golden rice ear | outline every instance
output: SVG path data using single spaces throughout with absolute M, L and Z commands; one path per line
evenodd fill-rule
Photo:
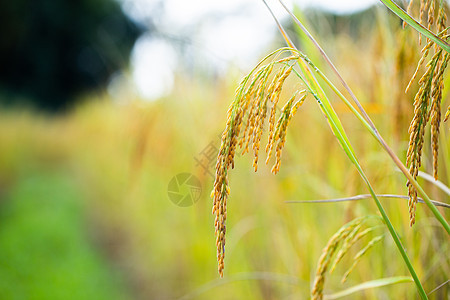
M 366 220 L 374 216 L 367 216 L 365 217 L 357 218 L 341 227 L 331 238 L 324 249 L 318 263 L 316 274 L 313 287 L 311 291 L 311 299 L 318 300 L 323 299 L 323 290 L 327 271 L 331 265 L 329 273 L 331 274 L 336 266 L 336 265 L 355 243 L 365 237 L 379 226 L 376 225 L 368 228 L 360 232 Z M 384 235 L 381 235 L 374 238 L 362 249 L 355 255 L 353 264 L 349 270 L 345 273 L 344 277 L 346 277 L 357 264 L 364 254 L 368 252 L 375 244 L 381 240 Z M 333 264 L 333 259 L 337 251 L 337 253 Z M 375 217 L 379 219 L 381 217 Z
M 237 143 L 237 137 L 239 134 L 242 123 L 243 113 L 242 109 L 234 105 L 234 102 L 229 110 L 227 122 L 227 125 L 222 136 L 221 146 L 219 152 L 216 165 L 216 174 L 214 184 L 214 188 L 211 194 L 213 198 L 213 209 L 212 211 L 215 216 L 215 230 L 219 276 L 223 276 L 225 249 L 225 242 L 227 201 L 230 190 L 228 184 L 228 176 L 227 174 L 230 167 L 234 167 L 234 163 L 235 151 Z
M 261 91 L 259 92 L 256 112 L 254 118 L 254 122 L 252 138 L 252 147 L 254 154 L 254 160 L 253 165 L 255 172 L 257 171 L 258 155 L 259 154 L 260 142 L 263 130 L 264 122 L 267 115 L 267 104 L 270 94 L 266 95 L 265 91 L 268 81 L 269 76 L 273 69 L 273 64 L 270 64 L 265 76 L 262 78 Z M 268 92 L 270 92 L 270 86 Z M 250 132 L 249 134 L 248 134 L 250 139 Z
M 332 274 L 335 269 L 337 265 L 342 259 L 344 255 L 348 252 L 352 245 L 356 243 L 359 239 L 361 239 L 364 235 L 364 232 L 368 233 L 371 228 L 369 228 L 369 229 L 362 232 L 363 234 L 360 233 L 358 234 L 363 224 L 359 224 L 359 225 L 353 228 L 352 231 L 344 241 L 341 247 L 341 248 L 337 254 L 335 259 L 330 269 L 329 273 Z
M 431 1 L 431 2 L 428 9 L 427 16 L 427 28 L 431 31 L 434 24 L 435 5 L 435 1 Z M 428 37 L 427 39 L 427 43 L 429 41 Z
M 427 44 L 422 50 L 422 55 L 417 65 L 416 69 L 411 78 L 405 90 L 405 93 L 407 93 L 411 86 L 413 81 L 415 80 L 419 72 L 420 68 L 423 64 L 425 60 L 429 53 L 430 49 L 433 44 L 431 41 L 427 43 Z
M 448 63 L 449 58 L 449 54 L 444 54 L 442 50 L 438 50 L 427 65 L 427 69 L 419 81 L 420 87 L 415 97 L 414 106 L 414 116 L 409 129 L 410 136 L 409 145 L 407 153 L 407 164 L 410 174 L 416 179 L 421 165 L 422 151 L 426 124 L 431 118 L 431 144 L 433 152 L 433 174 L 437 180 L 438 170 L 438 140 L 441 116 L 440 110 L 443 88 L 443 75 Z M 409 203 L 410 223 L 411 227 L 415 222 L 415 215 L 417 199 L 417 192 L 408 180 L 407 184 L 409 197 L 410 197 Z
M 433 176 L 436 181 L 438 178 L 438 158 L 439 140 L 439 136 L 441 117 L 441 113 L 440 109 L 442 96 L 443 82 L 436 83 L 437 86 L 433 92 L 432 102 L 431 109 L 431 139 L 433 162 Z
M 268 132 L 269 139 L 267 145 L 265 149 L 266 153 L 268 153 L 268 151 L 271 147 L 270 146 L 273 138 L 275 125 L 275 122 L 277 106 L 280 94 L 278 91 L 276 94 L 275 90 L 278 90 L 279 80 L 283 75 L 285 72 L 287 68 L 286 64 L 275 76 L 272 81 L 269 87 L 268 94 L 269 95 L 272 106 L 269 117 L 268 123 L 269 129 L 269 134 Z M 270 157 L 268 157 L 266 161 L 266 165 L 267 164 Z M 280 86 L 280 90 L 281 92 L 281 88 Z
M 312 290 L 311 291 L 311 300 L 319 300 L 323 299 L 323 288 L 324 286 L 326 273 L 334 255 L 341 243 L 344 242 L 365 219 L 363 218 L 358 218 L 346 224 L 342 227 L 334 234 L 325 247 L 319 260 Z
M 363 255 L 367 253 L 370 249 L 374 247 L 374 245 L 381 241 L 384 237 L 384 235 L 380 235 L 375 237 L 365 246 L 365 247 L 356 254 L 353 260 L 354 260 L 352 265 L 349 269 L 344 275 L 341 281 L 343 284 L 356 266 L 361 259 Z
M 230 168 L 234 168 L 234 160 L 238 145 L 243 151 L 247 153 L 251 142 L 254 155 L 253 165 L 256 172 L 262 134 L 267 113 L 269 100 L 273 104 L 269 119 L 269 126 L 273 128 L 269 135 L 273 137 L 273 131 L 276 106 L 284 83 L 287 78 L 291 73 L 294 65 L 298 60 L 298 56 L 292 55 L 286 58 L 276 59 L 269 63 L 258 67 L 243 79 L 236 92 L 236 96 L 228 111 L 226 127 L 222 135 L 222 139 L 216 165 L 216 172 L 213 190 L 210 195 L 213 199 L 213 207 L 212 212 L 215 216 L 215 230 L 218 265 L 218 273 L 223 277 L 225 250 L 226 219 L 227 213 L 227 202 L 230 191 L 228 184 L 228 172 Z M 285 130 L 290 120 L 306 97 L 305 91 L 303 91 L 301 101 L 294 102 L 297 91 L 287 104 L 284 114 L 282 136 L 275 139 L 279 141 L 277 145 L 277 156 L 276 169 L 279 170 L 281 151 L 285 141 Z M 276 64 L 282 66 L 273 78 L 269 80 Z
M 259 109 L 261 101 L 263 101 L 267 82 L 269 76 L 272 70 L 273 66 L 272 64 L 261 67 L 258 72 L 254 83 L 255 85 L 250 95 L 243 95 L 250 98 L 250 111 L 249 109 L 246 125 L 244 129 L 243 135 L 239 144 L 242 149 L 243 147 L 242 155 L 249 151 L 249 146 L 250 142 L 255 140 L 254 133 L 258 131 L 255 126 L 257 121 L 257 118 L 260 113 Z
M 450 104 L 447 109 L 447 111 L 444 118 L 444 122 L 445 122 L 449 119 L 450 115 Z
M 448 53 L 444 53 L 435 43 L 427 39 L 427 44 L 422 51 L 422 56 L 414 73 L 406 89 L 407 92 L 416 77 L 423 63 L 431 50 L 431 46 L 434 45 L 434 55 L 426 65 L 426 69 L 419 82 L 420 87 L 414 99 L 414 116 L 409 129 L 410 136 L 407 154 L 407 164 L 410 173 L 416 180 L 421 163 L 422 151 L 424 139 L 425 127 L 430 119 L 431 139 L 431 144 L 433 160 L 433 175 L 436 180 L 438 177 L 438 165 L 439 135 L 441 120 L 441 104 L 442 94 L 444 86 L 443 75 L 448 63 L 449 57 Z M 437 15 L 437 22 L 435 22 L 435 5 L 434 1 L 430 1 L 420 0 L 419 22 L 423 23 L 425 16 L 427 21 L 427 27 L 431 30 L 434 26 L 440 38 L 448 39 L 446 24 L 446 18 L 445 7 L 441 1 Z M 417 192 L 409 180 L 407 183 L 409 199 L 408 203 L 410 218 L 410 227 L 415 223 L 415 217 L 417 198 Z M 408 7 L 409 14 L 412 1 Z M 422 40 L 419 34 L 419 43 Z
M 277 123 L 275 131 L 273 135 L 269 136 L 268 151 L 266 162 L 267 164 L 270 159 L 273 147 L 276 142 L 276 159 L 274 164 L 271 170 L 271 172 L 275 174 L 279 171 L 281 162 L 281 157 L 282 151 L 284 147 L 286 138 L 286 131 L 289 124 L 293 116 L 297 112 L 298 108 L 304 101 L 307 95 L 305 90 L 297 91 L 284 106 L 281 111 L 281 115 Z M 295 102 L 296 97 L 300 92 L 301 98 Z

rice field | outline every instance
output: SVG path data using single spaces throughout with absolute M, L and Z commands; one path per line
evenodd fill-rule
M 226 256 L 221 252 L 223 279 L 218 273 L 213 201 L 210 196 L 214 186 L 216 161 L 227 120 L 227 111 L 240 81 L 246 74 L 231 70 L 228 75 L 215 81 L 178 76 L 171 95 L 153 102 L 147 102 L 132 94 L 125 103 L 114 102 L 108 94 L 91 95 L 65 115 L 51 116 L 25 109 L 1 109 L 0 114 L 0 294 L 1 299 L 308 299 L 315 284 L 316 273 L 324 273 L 322 287 L 325 298 L 368 281 L 370 286 L 347 295 L 342 299 L 418 299 L 417 289 L 372 199 L 327 203 L 291 203 L 295 201 L 342 198 L 369 193 L 363 181 L 335 137 L 313 97 L 306 98 L 286 128 L 280 166 L 275 175 L 271 173 L 273 163 L 266 165 L 263 153 L 271 132 L 269 128 L 262 130 L 258 172 L 254 171 L 253 153 L 242 155 L 236 150 L 233 169 L 227 170 L 230 190 L 226 207 Z M 362 27 L 356 37 L 345 30 L 328 38 L 321 28 L 312 27 L 323 47 L 371 117 L 378 130 L 401 160 L 405 163 L 409 145 L 408 128 L 414 114 L 414 96 L 419 89 L 417 82 L 404 92 L 421 56 L 416 33 L 410 29 L 402 30 L 398 20 L 390 17 L 384 12 L 376 15 L 375 26 Z M 410 227 L 408 199 L 379 198 L 399 236 L 430 299 L 449 299 L 449 283 L 434 290 L 450 278 L 449 236 L 425 204 L 418 203 L 414 226 Z M 382 148 L 337 96 L 330 93 L 330 101 L 341 121 L 360 163 L 377 194 L 409 195 L 405 178 Z M 442 122 L 439 135 L 438 177 L 448 187 L 450 175 L 450 141 L 449 122 Z M 433 175 L 433 134 L 425 127 L 421 171 Z M 432 200 L 449 203 L 449 196 L 441 189 L 419 175 L 417 179 Z M 336 82 L 335 77 L 304 37 L 299 33 L 296 37 L 314 63 Z M 301 85 L 292 77 L 286 79 L 279 101 L 284 104 Z M 360 232 L 340 230 L 345 224 L 359 218 Z M 448 89 L 443 88 L 442 113 L 449 106 Z M 374 280 L 403 277 L 394 283 L 388 281 L 375 286 Z M 438 207 L 447 221 L 450 216 L 449 208 Z M 340 262 L 326 257 L 332 247 Z M 344 242 L 345 253 L 340 254 L 335 241 Z M 445 72 L 441 80 L 446 88 L 450 85 Z M 345 240 L 343 231 L 358 238 Z

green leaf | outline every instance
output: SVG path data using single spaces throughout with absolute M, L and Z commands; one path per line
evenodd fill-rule
M 339 292 L 329 295 L 325 295 L 324 298 L 328 300 L 341 298 L 360 291 L 373 288 L 390 285 L 407 282 L 413 282 L 413 278 L 406 276 L 400 276 L 396 277 L 392 277 L 379 279 L 365 282 L 354 286 Z
M 384 5 L 404 21 L 409 25 L 421 34 L 430 39 L 438 45 L 447 52 L 450 53 L 450 45 L 430 31 L 418 22 L 408 14 L 394 2 L 391 0 L 380 0 Z

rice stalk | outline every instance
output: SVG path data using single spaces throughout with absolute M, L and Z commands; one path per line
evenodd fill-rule
M 449 119 L 450 115 L 450 104 L 449 107 L 448 106 L 447 111 L 444 118 L 444 122 L 445 122 Z
M 370 249 L 374 247 L 374 245 L 381 241 L 384 237 L 384 234 L 373 238 L 367 245 L 354 256 L 354 260 L 352 265 L 349 269 L 344 275 L 341 281 L 343 283 L 345 282 L 350 274 L 356 266 L 361 259 L 363 255 L 367 253 Z
M 284 48 L 273 52 L 279 54 L 290 51 L 296 58 L 295 62 L 282 62 L 292 67 L 296 63 L 299 69 L 292 68 L 293 73 L 301 80 L 306 88 L 307 93 L 313 96 L 323 113 L 332 131 L 348 157 L 357 169 L 361 177 L 364 181 L 380 212 L 398 249 L 413 278 L 421 298 L 426 299 L 426 294 L 396 232 L 369 181 L 357 159 L 343 127 L 331 104 L 314 75 L 313 71 L 317 72 L 345 103 L 350 104 L 331 83 L 312 63 L 309 59 L 295 48 Z M 218 158 L 216 177 L 213 193 L 214 204 L 218 203 L 222 204 L 228 195 L 222 191 L 229 191 L 227 178 L 229 166 L 234 164 L 228 162 L 234 160 L 234 152 L 229 149 L 234 150 L 236 135 L 239 135 L 239 130 L 234 129 L 233 118 L 237 115 L 239 117 L 234 124 L 240 124 L 242 107 L 247 107 L 247 103 L 240 103 L 252 98 L 245 95 L 245 88 L 252 72 L 242 82 L 234 102 L 230 107 L 227 125 Z M 356 98 L 330 61 L 324 52 L 302 25 L 299 25 L 313 41 L 327 61 L 331 65 L 346 89 L 349 91 L 360 111 L 356 111 L 351 104 L 349 105 L 355 114 L 383 146 L 405 175 L 420 192 L 427 204 L 446 229 L 450 231 L 448 224 L 431 202 L 429 198 L 387 145 L 379 134 L 372 122 Z M 284 137 L 278 133 L 284 132 L 289 116 L 286 117 L 288 111 L 293 115 L 292 105 L 294 101 L 290 100 L 284 108 L 274 131 L 274 137 L 278 137 L 277 142 L 281 141 L 281 146 L 284 146 Z M 216 234 L 218 241 L 219 274 L 223 276 L 223 261 L 219 259 L 224 255 L 224 239 L 222 243 L 222 228 L 218 229 L 216 221 Z M 259 105 L 255 115 L 252 113 L 248 118 L 254 118 L 259 115 L 263 116 L 266 112 L 267 105 Z M 426 36 L 440 44 L 448 51 L 448 44 L 431 34 Z M 225 212 L 212 209 L 220 221 L 225 219 L 220 216 Z M 284 30 L 280 29 L 288 44 L 293 45 Z M 258 135 L 254 135 L 252 143 L 259 143 Z M 257 90 L 264 95 L 264 89 L 259 86 Z M 252 103 L 261 103 L 262 100 L 256 100 Z M 260 69 L 261 62 L 254 70 Z M 257 133 L 261 129 L 258 122 Z M 274 166 L 276 171 L 277 161 Z M 251 129 L 255 125 L 249 125 Z
M 347 106 L 358 119 L 374 137 L 380 144 L 405 176 L 422 196 L 426 204 L 436 218 L 444 228 L 449 235 L 450 233 L 450 226 L 440 212 L 432 203 L 430 198 L 394 152 L 389 146 L 381 135 L 373 122 L 353 92 L 327 55 L 314 38 L 292 12 L 287 7 L 282 0 L 278 0 L 286 11 L 300 28 L 313 43 L 324 59 L 338 78 L 343 86 L 349 93 L 358 110 L 351 104 L 325 75 L 311 64 L 313 68 L 325 82 Z M 404 20 L 416 30 L 428 37 L 432 40 L 448 53 L 450 52 L 450 45 L 422 26 L 413 19 L 400 8 L 396 3 L 389 0 L 380 0 L 391 10 Z M 387 225 L 405 261 L 409 260 L 402 248 L 401 243 L 396 237 L 395 239 L 396 234 L 375 194 L 371 193 L 380 211 L 385 219 Z M 283 37 L 288 45 L 295 48 L 285 31 L 272 12 L 271 12 Z M 422 298 L 427 298 L 423 290 L 417 277 L 412 274 Z M 409 270 L 413 273 L 412 266 L 407 263 Z M 371 189 L 370 185 L 368 184 L 369 189 Z M 360 166 L 356 165 L 357 169 Z M 362 178 L 365 175 L 361 174 Z
M 213 199 L 213 207 L 212 212 L 215 216 L 215 230 L 218 266 L 219 276 L 223 276 L 225 254 L 227 206 L 227 202 L 230 191 L 228 183 L 228 172 L 230 168 L 234 168 L 234 161 L 238 146 L 245 153 L 249 151 L 250 144 L 253 151 L 254 158 L 253 167 L 257 171 L 260 144 L 265 120 L 267 116 L 268 105 L 269 101 L 273 104 L 269 117 L 269 142 L 266 150 L 276 146 L 276 160 L 271 172 L 277 173 L 280 167 L 282 149 L 285 143 L 286 129 L 290 121 L 295 114 L 298 108 L 304 101 L 307 95 L 305 90 L 295 92 L 283 108 L 275 127 L 274 123 L 277 103 L 284 83 L 291 73 L 294 65 L 300 57 L 296 55 L 279 58 L 282 54 L 287 53 L 287 49 L 279 49 L 270 54 L 258 64 L 253 71 L 243 79 L 237 90 L 235 99 L 228 109 L 227 121 L 225 129 L 222 135 L 221 144 L 217 159 L 214 186 L 211 195 Z M 262 64 L 270 58 L 272 59 L 268 63 Z M 279 69 L 273 76 L 275 68 Z
M 400 18 L 409 25 L 413 28 L 419 33 L 430 39 L 435 42 L 438 46 L 448 53 L 450 53 L 450 45 L 445 41 L 429 30 L 417 21 L 401 8 L 392 0 L 380 0 L 383 4 Z M 440 1 L 441 3 L 444 1 Z
M 441 120 L 441 102 L 444 85 L 443 75 L 448 64 L 449 54 L 444 52 L 433 42 L 428 40 L 426 45 L 422 51 L 423 54 L 406 90 L 408 90 L 412 82 L 416 77 L 421 66 L 428 55 L 433 44 L 434 46 L 434 54 L 426 66 L 425 72 L 419 80 L 419 89 L 414 100 L 414 116 L 412 120 L 408 131 L 410 135 L 406 164 L 412 177 L 416 180 L 422 161 L 422 152 L 425 132 L 425 128 L 430 120 L 431 138 L 431 144 L 433 160 L 433 175 L 436 180 L 438 179 L 438 163 L 439 141 L 439 135 Z M 409 200 L 408 204 L 410 217 L 410 227 L 415 223 L 415 217 L 417 198 L 417 190 L 408 179 L 407 184 Z M 426 1 L 422 0 L 420 10 L 420 21 L 422 22 L 426 9 L 429 7 L 427 12 L 428 28 L 431 29 L 434 23 L 434 1 Z M 436 26 L 440 32 L 438 36 L 447 38 L 447 28 L 445 27 L 446 15 L 442 1 L 439 8 L 437 25 Z
M 337 254 L 333 264 L 330 270 L 330 274 L 334 271 L 337 265 L 342 259 L 347 252 L 348 254 L 348 252 L 353 245 L 371 232 L 376 229 L 376 227 L 372 227 L 368 228 L 361 232 L 359 232 L 360 226 L 359 228 L 355 228 L 354 232 L 347 238 L 341 248 Z
M 319 300 L 323 299 L 323 289 L 325 281 L 326 273 L 328 268 L 331 263 L 332 259 L 340 244 L 359 226 L 365 221 L 365 218 L 358 218 L 341 227 L 331 238 L 324 249 L 323 248 L 322 254 L 319 260 L 312 290 L 311 291 L 311 300 Z
M 402 172 L 423 197 L 425 202 L 436 218 L 450 235 L 450 226 L 442 215 L 432 203 L 429 197 L 413 177 L 388 145 L 380 134 L 372 121 L 359 102 L 355 95 L 326 54 L 317 42 L 298 19 L 286 6 L 282 0 L 279 0 L 280 3 L 301 29 L 313 43 L 328 64 L 337 76 L 346 90 L 348 91 L 359 110 L 358 112 L 331 82 L 316 68 L 312 67 L 325 81 L 337 95 L 338 95 L 382 146 Z M 320 101 L 313 91 L 314 95 L 327 118 L 329 124 L 347 155 L 357 169 L 359 174 L 366 184 L 369 191 L 376 204 L 395 243 L 416 285 L 419 294 L 422 299 L 427 299 L 427 296 L 406 252 L 380 201 L 377 197 L 368 179 L 364 173 L 356 158 L 344 131 L 327 98 L 323 97 L 324 102 Z M 448 53 L 450 50 L 450 45 L 419 24 L 396 5 L 393 1 L 387 0 L 381 0 L 385 5 L 404 20 L 415 29 L 434 41 Z M 271 11 L 279 29 L 289 46 L 293 46 L 292 42 L 274 15 Z M 320 85 L 316 90 L 321 91 Z M 263 1 L 270 10 L 265 0 Z
M 347 90 L 358 109 L 358 110 L 351 104 L 325 75 L 318 69 L 313 67 L 318 74 L 325 82 L 347 106 L 352 112 L 361 122 L 371 134 L 380 144 L 405 176 L 422 196 L 426 204 L 431 211 L 444 228 L 450 235 L 450 226 L 436 207 L 432 203 L 430 198 L 394 152 L 389 146 L 380 134 L 375 125 L 353 92 L 334 65 L 324 51 L 313 37 L 293 13 L 287 7 L 282 0 L 278 0 L 286 11 L 300 28 L 313 43 L 324 59 L 339 79 L 344 88 Z M 394 2 L 390 0 L 380 0 L 391 10 L 410 25 L 416 30 L 428 37 L 448 53 L 450 52 L 450 45 L 419 24 L 407 14 Z M 275 20 L 280 31 L 285 39 L 287 44 L 291 46 L 292 42 L 272 12 L 271 13 Z M 378 209 L 384 210 L 375 198 Z M 419 289 L 422 296 L 425 296 L 423 289 Z M 402 253 L 402 256 L 406 259 L 405 253 L 399 248 Z M 417 278 L 413 276 L 416 284 L 419 283 Z M 396 240 L 396 245 L 400 246 L 400 242 Z M 386 219 L 388 227 L 392 227 Z M 391 233 L 393 233 L 393 228 L 390 228 Z

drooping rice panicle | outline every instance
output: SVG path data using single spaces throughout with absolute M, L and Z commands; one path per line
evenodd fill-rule
M 436 180 L 438 177 L 438 163 L 439 135 L 441 120 L 441 103 L 444 86 L 443 75 L 448 63 L 448 54 L 446 53 L 433 42 L 427 39 L 427 44 L 422 51 L 422 56 L 414 73 L 406 89 L 407 92 L 416 77 L 421 66 L 431 50 L 431 46 L 434 45 L 434 54 L 425 67 L 425 72 L 419 81 L 419 89 L 414 100 L 414 116 L 409 129 L 410 138 L 407 154 L 407 164 L 410 173 L 416 180 L 422 159 L 422 151 L 424 139 L 425 127 L 430 119 L 431 139 L 431 144 L 433 160 L 433 175 Z M 435 9 L 435 5 L 434 0 L 420 0 L 420 15 L 419 19 L 422 24 L 425 14 L 427 17 L 427 26 L 430 30 L 435 27 L 440 38 L 447 39 L 446 17 L 445 8 L 441 0 L 437 14 L 437 22 L 434 21 Z M 415 215 L 417 199 L 417 192 L 409 180 L 407 183 L 409 199 L 408 203 L 410 216 L 410 225 L 412 226 L 415 222 Z
M 343 283 L 345 282 L 350 274 L 359 262 L 364 254 L 366 254 L 370 249 L 374 247 L 374 245 L 381 241 L 384 237 L 384 235 L 381 235 L 374 238 L 361 250 L 355 255 L 354 260 L 352 265 L 349 269 L 344 275 L 341 281 Z
M 364 218 L 358 218 L 346 224 L 337 231 L 332 237 L 327 244 L 327 246 L 323 249 L 321 257 L 319 259 L 318 265 L 311 294 L 311 300 L 319 300 L 323 299 L 323 290 L 325 279 L 326 272 L 330 264 L 334 254 L 340 245 L 354 230 L 358 226 L 364 221 Z
M 285 80 L 289 75 L 291 71 L 291 67 L 285 65 L 277 75 L 271 84 L 270 89 L 270 101 L 272 104 L 272 106 L 269 117 L 269 140 L 265 149 L 267 154 L 271 144 L 271 139 L 273 139 L 273 134 L 275 126 L 276 111 L 278 102 L 280 97 L 283 84 Z M 268 156 L 270 158 L 270 151 Z M 267 165 L 268 160 L 266 160 Z
M 449 119 L 450 115 L 450 104 L 447 109 L 447 111 L 444 118 L 444 122 L 445 122 Z
M 248 114 L 246 127 L 244 131 L 246 135 L 242 137 L 245 141 L 245 145 L 242 141 L 243 147 L 243 154 L 249 151 L 249 145 L 253 138 L 254 141 L 254 135 L 253 135 L 256 130 L 255 126 L 256 126 L 257 117 L 261 112 L 259 111 L 260 101 L 262 101 L 264 96 L 264 90 L 270 73 L 271 67 L 269 70 L 269 65 L 265 65 L 267 66 L 262 67 L 261 74 L 258 79 L 258 82 L 254 91 L 251 95 L 251 107 Z
M 430 30 L 432 30 L 432 26 L 434 25 L 434 21 L 435 7 L 435 1 L 433 0 L 431 0 L 429 6 L 429 8 L 427 14 L 427 28 Z M 427 42 L 429 42 L 429 40 L 427 37 Z
M 405 93 L 407 93 L 412 83 L 415 79 L 417 76 L 420 69 L 420 68 L 428 55 L 429 51 L 431 47 L 434 43 L 432 42 L 428 42 L 426 46 L 421 50 L 422 55 L 417 65 L 416 69 L 411 78 L 405 90 Z
M 423 23 L 423 19 L 425 14 L 425 11 L 427 11 L 428 3 L 430 1 L 426 0 L 421 0 L 420 5 L 419 19 L 419 23 Z M 419 36 L 419 44 L 421 44 L 422 35 L 420 33 Z
M 259 95 L 258 96 L 258 104 L 256 112 L 255 119 L 253 134 L 252 139 L 252 147 L 254 154 L 254 159 L 253 166 L 256 173 L 257 168 L 258 156 L 259 150 L 261 137 L 262 135 L 264 122 L 267 115 L 267 102 L 270 95 L 266 96 L 264 92 L 267 85 L 269 75 L 273 68 L 273 64 L 272 63 L 267 71 L 267 75 L 263 79 L 264 81 Z M 250 138 L 250 133 L 249 136 Z
M 215 214 L 215 229 L 217 253 L 218 265 L 218 271 L 221 277 L 223 275 L 224 262 L 225 252 L 225 241 L 227 210 L 227 201 L 230 190 L 228 184 L 228 177 L 227 173 L 230 167 L 234 167 L 234 162 L 237 140 L 242 123 L 242 118 L 243 114 L 241 108 L 235 107 L 234 104 L 230 107 L 226 128 L 222 136 L 221 146 L 216 165 L 216 173 L 214 185 L 214 188 L 211 195 L 214 200 L 212 213 Z
M 230 168 L 234 168 L 234 161 L 238 146 L 245 153 L 249 151 L 250 143 L 254 154 L 254 167 L 256 172 L 260 145 L 269 103 L 273 104 L 268 118 L 275 118 L 277 104 L 279 100 L 282 87 L 285 81 L 290 74 L 294 65 L 300 57 L 293 55 L 283 58 L 277 58 L 280 53 L 276 54 L 273 60 L 266 64 L 260 64 L 247 76 L 243 80 L 236 91 L 236 96 L 228 111 L 226 127 L 222 135 L 222 140 L 217 159 L 214 186 L 211 196 L 213 200 L 213 213 L 215 217 L 215 229 L 218 267 L 219 275 L 223 276 L 225 249 L 226 219 L 227 213 L 227 202 L 230 191 L 228 184 L 228 172 Z M 303 90 L 300 100 L 294 101 L 298 92 L 292 97 L 285 112 L 285 127 L 307 96 Z M 277 145 L 280 152 L 286 138 L 282 136 L 282 143 Z M 274 66 L 281 66 L 276 74 L 272 76 Z M 278 170 L 280 162 L 276 162 Z
M 330 274 L 334 271 L 337 265 L 352 245 L 351 243 L 356 235 L 360 230 L 363 224 L 358 224 L 360 225 L 356 226 L 353 230 L 344 241 L 344 242 L 341 247 L 341 248 L 337 254 L 335 259 L 330 269 Z

